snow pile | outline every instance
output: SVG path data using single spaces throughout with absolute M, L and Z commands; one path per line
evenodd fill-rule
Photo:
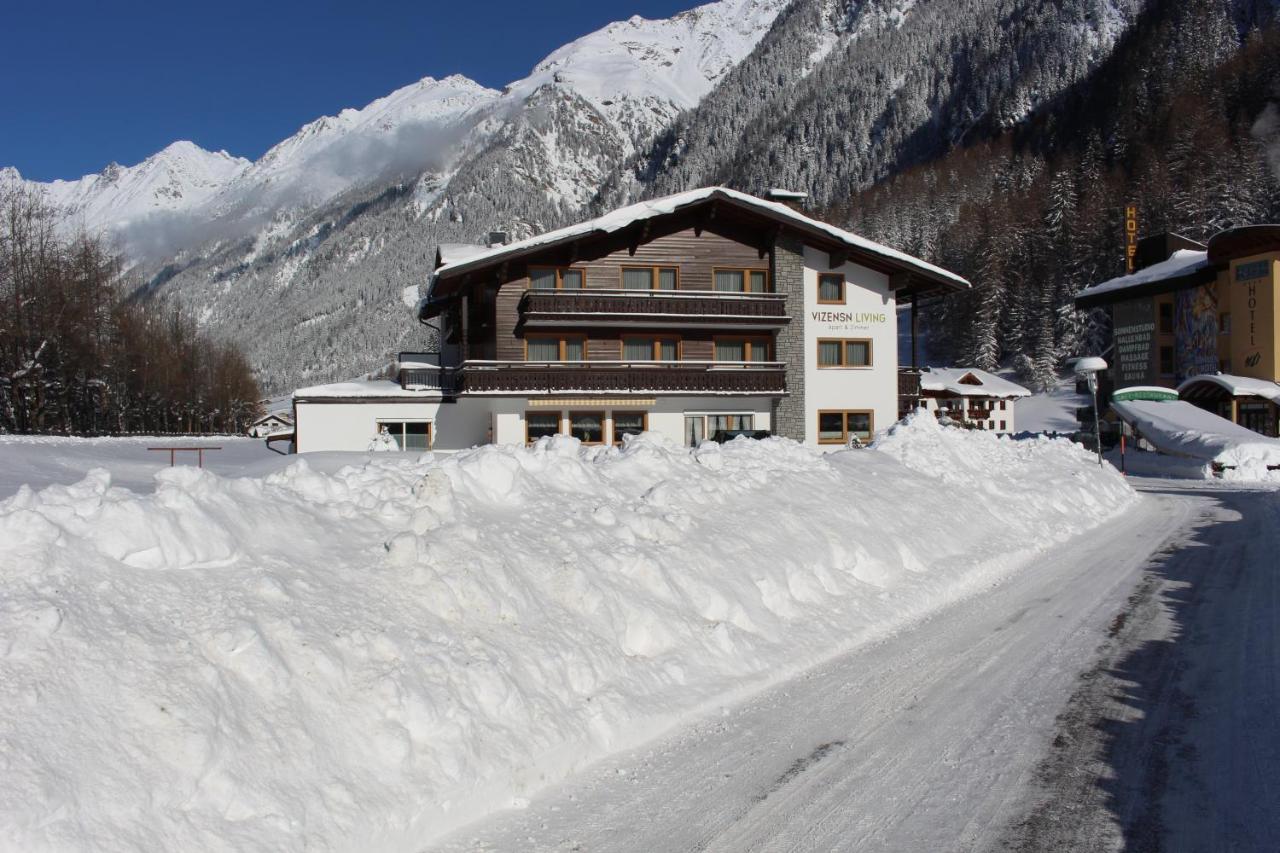
M 1129 401 L 1112 401 L 1112 407 L 1121 418 L 1131 425 L 1152 445 L 1162 452 L 1202 461 L 1204 477 L 1213 476 L 1213 463 L 1223 467 L 1222 478 L 1243 481 L 1280 481 L 1280 470 L 1272 470 L 1272 466 L 1280 467 L 1280 440 L 1264 436 L 1185 401 Z
M 189 467 L 162 470 L 148 496 L 112 486 L 105 470 L 72 485 L 20 490 L 0 510 L 0 847 L 25 850 L 408 850 L 489 810 L 520 804 L 529 793 L 602 755 L 640 742 L 678 721 L 907 623 L 1024 565 L 1038 550 L 1088 529 L 1136 500 L 1120 476 L 1067 441 L 1015 441 L 942 428 L 927 416 L 895 429 L 873 449 L 822 455 L 780 438 L 687 450 L 648 434 L 615 448 L 583 447 L 568 437 L 545 439 L 533 448 L 487 447 L 445 458 L 380 455 L 326 475 L 302 460 L 263 478 L 227 479 Z

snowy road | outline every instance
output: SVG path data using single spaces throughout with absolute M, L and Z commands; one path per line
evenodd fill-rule
M 1238 808 L 1213 801 L 1223 809 L 1203 832 L 1247 840 L 1237 820 L 1279 800 L 1266 772 L 1276 766 L 1276 585 L 1267 569 L 1280 549 L 1276 492 L 1181 491 L 1153 480 L 1148 499 L 1122 518 L 1047 555 L 1014 578 L 884 642 L 862 648 L 639 750 L 606 761 L 537 797 L 523 810 L 501 812 L 438 843 L 437 850 L 856 850 L 1097 849 L 1122 845 L 1105 780 L 1115 762 L 1137 764 L 1119 776 L 1130 787 L 1116 796 L 1149 831 L 1189 832 L 1201 813 L 1186 809 L 1161 823 L 1136 804 L 1161 791 L 1173 805 L 1204 794 L 1203 785 L 1223 785 L 1219 799 L 1240 795 Z M 1130 725 L 1114 756 L 1088 735 L 1110 708 L 1098 675 L 1116 662 L 1132 663 L 1164 709 L 1149 726 Z M 1227 642 L 1243 641 L 1245 651 L 1221 670 L 1186 663 L 1193 651 L 1147 656 L 1142 644 L 1201 609 L 1208 622 L 1186 628 L 1191 644 L 1204 631 L 1231 625 Z M 1208 720 L 1180 692 L 1227 688 L 1220 721 Z M 1182 738 L 1221 748 L 1230 756 L 1190 769 Z M 1198 590 L 1168 615 L 1162 601 L 1184 582 Z M 1242 792 L 1218 777 L 1233 774 L 1254 787 Z M 1153 734 L 1164 737 L 1158 756 L 1142 744 Z M 1174 768 L 1189 775 L 1185 784 L 1168 782 Z M 1256 706 L 1242 700 L 1249 688 L 1262 693 Z M 1259 738 L 1256 751 L 1241 751 L 1243 738 Z M 1275 834 L 1275 812 L 1259 826 Z M 1262 662 L 1262 677 L 1250 688 L 1250 674 Z M 1228 618 L 1238 606 L 1246 616 L 1238 621 Z M 1164 543 L 1155 565 L 1147 560 Z
M 1198 516 L 1193 526 L 1163 551 L 1112 625 L 1095 666 L 1083 675 L 1055 731 L 1054 747 L 1041 767 L 1028 815 L 1010 835 L 1008 848 L 1023 850 L 1190 850 L 1272 851 L 1280 845 L 1280 676 L 1280 492 L 1231 491 L 1153 481 L 1143 489 L 1194 502 Z

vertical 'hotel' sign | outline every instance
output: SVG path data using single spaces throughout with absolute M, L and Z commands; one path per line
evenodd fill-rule
M 1136 262 L 1138 223 L 1138 210 L 1136 204 L 1128 203 L 1125 209 L 1125 252 L 1126 274 L 1133 274 L 1136 269 Z

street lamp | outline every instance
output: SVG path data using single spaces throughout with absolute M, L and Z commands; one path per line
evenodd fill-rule
M 1093 405 L 1095 425 L 1095 441 L 1097 450 L 1099 465 L 1103 466 L 1103 461 L 1100 431 L 1100 419 L 1098 399 L 1098 374 L 1108 368 L 1107 362 L 1100 357 L 1085 357 L 1077 360 L 1074 367 L 1075 373 L 1084 377 L 1093 398 Z

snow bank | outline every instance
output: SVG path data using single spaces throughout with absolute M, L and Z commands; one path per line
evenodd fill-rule
M 230 479 L 186 467 L 160 471 L 154 495 L 116 488 L 102 470 L 71 486 L 24 489 L 0 505 L 0 847 L 25 850 L 408 850 L 491 809 L 519 805 L 532 791 L 603 755 L 640 742 L 679 721 L 917 618 L 1022 566 L 1040 549 L 1086 530 L 1136 499 L 1121 477 L 1066 441 L 1015 441 L 943 428 L 927 416 L 895 429 L 872 449 L 822 455 L 780 438 L 686 450 L 647 434 L 617 449 L 583 447 L 570 438 L 544 439 L 534 448 L 486 447 L 444 458 L 383 455 L 326 475 L 302 460 L 265 477 Z

